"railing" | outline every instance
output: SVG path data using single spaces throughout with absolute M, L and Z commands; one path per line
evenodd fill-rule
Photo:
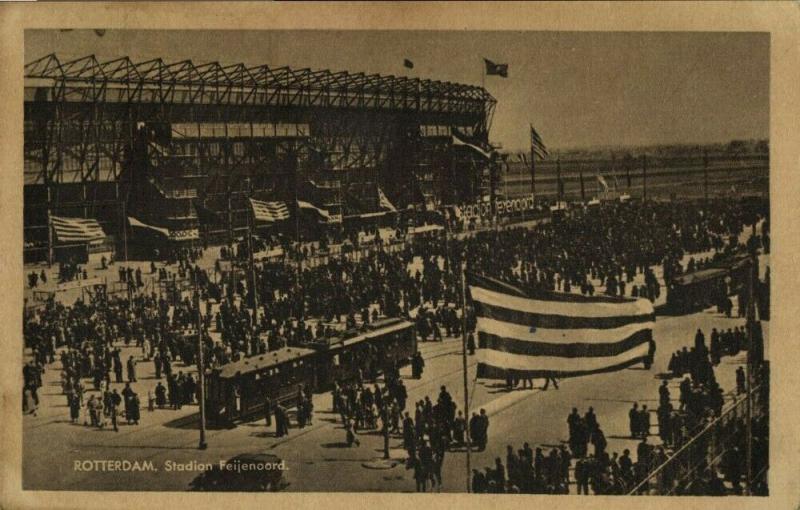
M 747 404 L 747 396 L 742 396 L 718 417 L 709 423 L 668 458 L 665 462 L 648 473 L 644 479 L 638 480 L 628 495 L 646 494 L 673 495 L 687 486 L 687 483 L 699 477 L 706 468 L 716 468 L 720 463 L 724 454 L 736 445 L 745 435 L 742 427 L 746 420 Z M 769 403 L 768 382 L 751 389 L 751 408 L 752 418 L 767 416 Z M 768 465 L 760 466 L 753 465 L 754 481 L 766 476 Z

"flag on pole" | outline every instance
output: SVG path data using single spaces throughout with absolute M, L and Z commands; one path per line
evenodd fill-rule
M 519 373 L 524 377 L 561 377 L 585 375 L 620 370 L 639 362 L 652 360 L 655 346 L 652 337 L 655 315 L 652 303 L 648 300 L 549 292 L 535 295 L 528 295 L 515 287 L 487 277 L 468 275 L 469 289 L 476 311 L 479 342 L 477 358 L 484 367 L 483 373 L 505 374 L 509 370 Z
M 499 64 L 492 61 L 488 59 L 484 58 L 485 66 L 485 74 L 488 76 L 495 75 L 500 76 L 504 78 L 508 78 L 508 64 Z
M 403 64 L 405 68 L 412 69 L 414 68 L 414 63 L 409 59 L 404 59 L 404 63 Z
M 388 198 L 380 187 L 378 187 L 378 191 L 379 205 L 383 208 L 393 212 L 397 211 L 396 207 L 392 204 Z
M 453 130 L 451 135 L 452 141 L 453 146 L 462 146 L 470 148 L 482 156 L 486 159 L 491 159 L 492 153 L 484 149 L 476 144 L 469 141 L 462 135 L 455 130 Z
M 101 241 L 107 236 L 96 219 L 51 216 L 50 221 L 54 231 L 57 240 L 66 243 L 91 243 L 95 244 Z
M 250 198 L 250 202 L 252 207 L 255 220 L 270 223 L 289 219 L 290 215 L 289 210 L 285 202 L 275 201 L 262 201 Z
M 606 181 L 602 175 L 598 173 L 597 178 L 597 180 L 599 184 L 603 189 L 604 193 L 608 191 L 609 187 Z
M 533 126 L 531 124 L 530 128 L 531 142 L 531 152 L 536 155 L 541 159 L 546 158 L 549 154 L 540 136 Z
M 165 236 L 169 237 L 170 232 L 167 228 L 159 227 L 147 224 L 143 222 L 132 216 L 128 216 L 128 220 L 131 227 L 135 227 L 147 229 L 152 230 L 161 234 Z
M 330 213 L 326 210 L 319 208 L 308 202 L 298 200 L 297 204 L 300 210 L 312 211 L 318 216 L 321 223 L 328 223 L 331 219 Z

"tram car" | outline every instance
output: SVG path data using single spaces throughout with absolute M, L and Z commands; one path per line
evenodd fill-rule
M 317 351 L 315 390 L 326 391 L 332 387 L 335 381 L 356 380 L 360 375 L 366 379 L 373 379 L 380 373 L 384 373 L 394 368 L 403 366 L 409 362 L 417 348 L 414 323 L 404 320 L 395 318 L 380 320 L 368 325 L 365 331 L 347 331 L 341 336 L 323 339 L 320 343 L 311 344 Z
M 723 300 L 745 288 L 749 280 L 750 270 L 750 260 L 747 255 L 742 254 L 714 262 L 710 267 L 681 275 L 674 279 L 667 290 L 667 306 L 672 310 L 678 312 L 687 312 L 704 309 L 718 304 Z
M 329 390 L 335 381 L 353 380 L 361 376 L 365 379 L 372 379 L 389 369 L 407 364 L 417 349 L 414 323 L 395 318 L 376 321 L 360 330 L 345 331 L 340 335 L 302 346 L 285 347 L 259 355 L 244 358 L 209 371 L 207 377 L 206 406 L 209 421 L 218 425 L 229 425 L 263 415 L 266 396 L 275 405 L 280 404 L 287 408 L 296 407 L 304 388 L 318 392 Z

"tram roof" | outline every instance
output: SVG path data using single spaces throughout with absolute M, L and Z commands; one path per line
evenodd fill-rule
M 222 378 L 231 378 L 235 376 L 258 371 L 276 366 L 305 357 L 316 352 L 312 349 L 297 347 L 286 347 L 255 356 L 246 357 L 238 361 L 221 366 L 219 376 Z

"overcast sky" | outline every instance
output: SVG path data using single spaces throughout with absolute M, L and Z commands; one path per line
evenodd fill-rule
M 732 139 L 769 138 L 769 35 L 764 33 L 570 32 L 342 31 L 145 31 L 108 30 L 101 38 L 92 31 L 28 30 L 25 36 L 26 63 L 52 52 L 66 59 L 94 54 L 101 59 L 127 55 L 137 61 L 160 57 L 167 61 L 190 59 L 197 63 L 208 62 L 262 64 L 412 76 L 481 85 L 482 57 L 509 64 L 509 78 L 487 77 L 484 85 L 498 101 L 490 138 L 510 150 L 528 148 L 528 123 L 533 123 L 549 147 L 725 142 Z M 404 57 L 414 61 L 414 70 L 403 68 Z

